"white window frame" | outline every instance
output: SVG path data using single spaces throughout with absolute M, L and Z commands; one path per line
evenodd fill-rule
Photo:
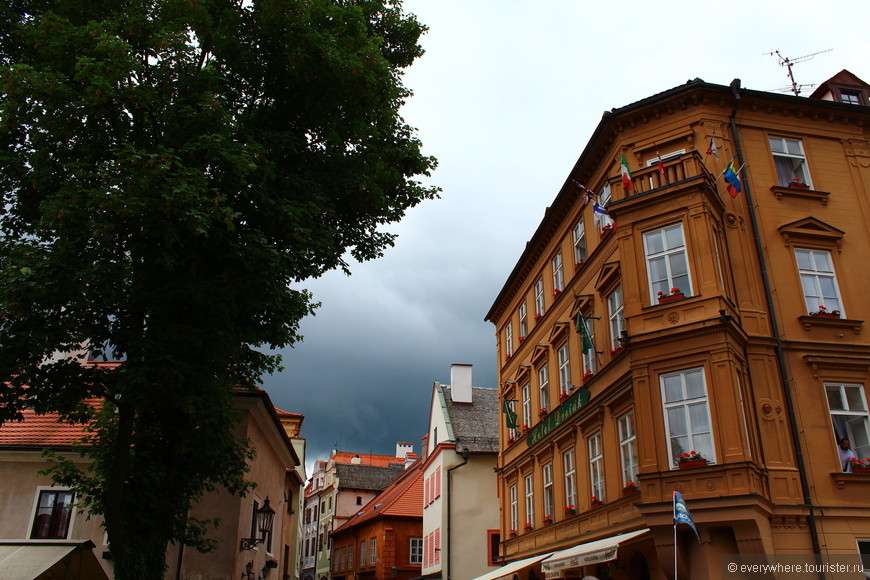
M 565 494 L 565 507 L 567 508 L 572 505 L 576 507 L 577 503 L 576 490 L 576 471 L 574 457 L 574 447 L 564 452 L 562 456 L 564 472 Z
M 543 502 L 544 516 L 549 516 L 554 520 L 555 514 L 555 502 L 553 476 L 552 462 L 542 465 L 543 495 Z
M 572 233 L 573 237 L 574 259 L 576 265 L 584 263 L 588 256 L 587 252 L 585 230 L 585 225 L 583 219 L 581 218 L 574 227 Z
M 509 358 L 513 353 L 513 338 L 512 321 L 506 324 L 505 329 L 505 344 L 506 354 Z
M 76 510 L 71 507 L 75 501 L 75 494 L 71 489 L 63 487 L 47 486 L 37 486 L 35 495 L 30 513 L 30 517 L 25 537 L 30 539 L 39 540 L 63 540 L 70 539 L 73 529 Z M 70 500 L 66 505 L 69 512 L 68 519 L 66 523 L 66 533 L 64 537 L 60 538 L 56 537 L 36 538 L 33 535 L 38 510 L 40 509 L 40 499 L 43 493 L 54 493 L 57 500 L 58 494 L 70 494 Z
M 534 479 L 532 474 L 529 474 L 524 477 L 525 507 L 526 523 L 535 524 L 534 503 Z
M 587 444 L 589 455 L 589 464 L 590 486 L 591 495 L 597 497 L 601 502 L 605 501 L 604 467 L 602 437 L 600 430 L 590 435 L 587 439 Z
M 565 395 L 569 394 L 571 385 L 570 370 L 570 360 L 568 344 L 567 340 L 557 349 L 557 356 L 559 371 L 559 384 L 560 394 Z
M 650 299 L 653 304 L 657 303 L 659 291 L 668 296 L 672 288 L 678 288 L 683 293 L 688 296 L 692 295 L 691 270 L 682 222 L 673 224 L 652 230 L 643 233 L 644 248 L 647 271 L 647 277 Z M 653 263 L 662 262 L 665 272 L 665 278 L 653 279 Z M 685 274 L 674 274 L 674 265 L 678 265 L 680 255 L 685 264 Z M 662 250 L 650 250 L 650 243 L 653 237 L 660 237 Z M 673 240 L 674 246 L 668 240 L 670 232 L 679 231 L 679 241 Z M 681 281 L 685 278 L 685 284 Z
M 702 366 L 660 374 L 660 384 L 667 441 L 667 447 L 671 468 L 677 470 L 679 455 L 691 451 L 697 451 L 710 463 L 716 463 L 715 447 L 708 392 L 706 384 L 705 371 Z M 689 377 L 699 376 L 700 393 L 688 394 Z M 680 390 L 680 398 L 669 399 L 666 386 L 669 383 Z M 672 424 L 671 416 L 680 417 L 682 422 L 686 427 L 686 434 L 675 430 L 680 429 L 680 424 Z M 685 438 L 686 442 L 685 447 L 676 448 L 676 439 Z
M 831 252 L 827 250 L 797 247 L 794 249 L 796 262 L 801 282 L 802 291 L 808 313 L 818 312 L 820 304 L 824 306 L 828 312 L 839 309 L 841 317 L 846 318 L 839 289 Z
M 522 399 L 523 425 L 531 427 L 532 422 L 531 395 L 531 388 L 530 383 L 525 383 L 521 389 Z
M 519 305 L 519 336 L 520 340 L 524 340 L 528 333 L 527 312 L 527 308 L 525 300 Z
M 550 403 L 548 377 L 548 368 L 546 363 L 538 369 L 539 395 L 541 409 L 550 410 Z
M 621 287 L 621 285 L 615 288 L 607 297 L 609 321 L 611 336 L 611 348 L 615 349 L 621 346 L 620 339 L 625 328 L 624 306 Z
M 410 538 L 410 542 L 409 561 L 410 564 L 423 564 L 423 538 Z
M 800 178 L 808 187 L 813 188 L 805 152 L 801 139 L 781 136 L 769 136 L 769 144 L 774 164 L 778 185 L 787 187 L 793 178 Z
M 518 485 L 515 483 L 510 486 L 509 490 L 510 504 L 510 516 L 511 530 L 519 530 L 518 509 Z
M 623 414 L 617 418 L 623 485 L 624 486 L 631 482 L 637 484 L 638 462 L 636 435 L 633 410 Z
M 535 299 L 536 319 L 538 315 L 544 316 L 543 315 L 545 311 L 544 292 L 543 278 L 539 278 L 535 284 Z
M 364 540 L 360 542 L 359 559 L 359 567 L 366 567 L 366 552 L 367 542 Z
M 369 565 L 375 565 L 377 561 L 377 538 L 371 538 L 370 542 L 369 553 Z
M 554 256 L 551 262 L 553 281 L 554 293 L 561 292 L 564 288 L 564 275 L 562 259 L 562 252 L 558 251 Z
M 824 382 L 826 398 L 837 444 L 842 437 L 847 437 L 852 444 L 852 448 L 857 458 L 863 460 L 870 456 L 870 415 L 864 386 L 856 383 Z M 832 391 L 836 391 L 838 395 L 839 405 L 832 405 Z

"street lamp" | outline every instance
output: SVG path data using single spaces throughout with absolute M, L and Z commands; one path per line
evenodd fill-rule
M 260 537 L 248 538 L 241 538 L 240 551 L 251 550 L 259 544 L 263 543 L 266 535 L 272 533 L 275 512 L 270 506 L 268 496 L 264 501 L 263 506 L 256 510 L 256 529 L 260 532 Z

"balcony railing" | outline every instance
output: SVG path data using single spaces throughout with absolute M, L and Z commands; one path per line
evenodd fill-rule
M 632 172 L 632 191 L 630 195 L 614 195 L 614 199 L 620 199 L 645 193 L 655 190 L 688 183 L 700 178 L 713 186 L 716 181 L 716 176 L 708 170 L 704 163 L 704 159 L 698 151 L 692 151 L 670 158 L 663 162 L 664 174 L 660 173 L 657 162 L 649 166 Z M 618 189 L 622 188 L 621 177 L 617 176 L 610 179 L 611 185 L 619 184 Z

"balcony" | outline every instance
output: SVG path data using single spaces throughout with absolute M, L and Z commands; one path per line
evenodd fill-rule
M 675 193 L 681 192 L 700 191 L 715 199 L 718 205 L 724 207 L 717 185 L 717 177 L 706 168 L 702 154 L 696 151 L 691 151 L 664 161 L 664 174 L 660 173 L 656 164 L 634 171 L 632 175 L 632 190 L 628 196 L 622 189 L 621 177 L 617 176 L 610 179 L 613 193 L 613 200 L 608 206 L 608 211 L 617 219 L 628 211 L 632 211 L 637 205 L 644 205 L 648 202 L 661 203 L 663 199 L 673 198 Z

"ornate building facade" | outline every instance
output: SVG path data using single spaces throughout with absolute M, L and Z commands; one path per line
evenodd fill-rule
M 870 308 L 862 297 L 870 283 L 865 251 L 870 244 L 870 109 L 866 105 L 867 85 L 846 71 L 809 99 L 714 84 L 697 80 L 606 113 L 485 317 L 496 326 L 502 414 L 498 471 L 503 559 L 519 577 L 673 578 L 675 564 L 681 576 L 720 578 L 725 554 L 815 554 L 870 560 L 870 475 L 842 470 L 837 443 L 847 437 L 860 460 L 870 456 L 868 398 L 870 339 L 864 327 Z M 681 492 L 696 522 L 700 543 L 687 525 L 674 534 L 672 492 Z

